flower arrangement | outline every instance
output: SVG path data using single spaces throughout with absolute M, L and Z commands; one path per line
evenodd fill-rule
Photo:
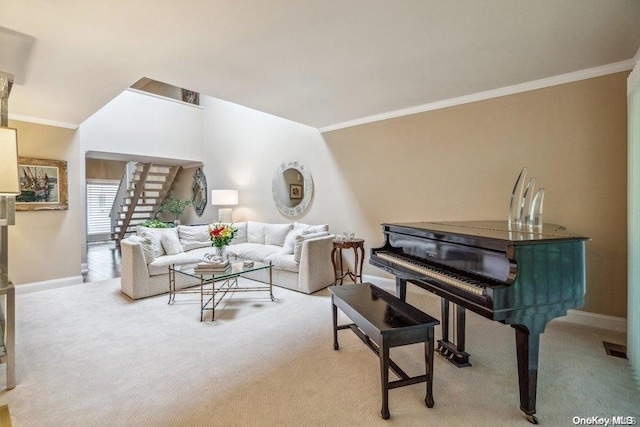
M 233 224 L 227 224 L 217 223 L 209 227 L 209 232 L 210 238 L 212 242 L 212 246 L 219 248 L 221 248 L 230 244 L 231 240 L 235 237 L 238 230 L 231 225 Z

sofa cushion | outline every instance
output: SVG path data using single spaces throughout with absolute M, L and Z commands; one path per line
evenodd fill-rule
M 293 254 L 287 254 L 277 253 L 269 256 L 264 260 L 267 262 L 272 262 L 272 266 L 277 269 L 289 271 L 297 273 L 299 272 L 299 263 L 295 261 Z
M 281 251 L 281 247 L 273 245 L 268 245 L 253 243 L 240 243 L 240 244 L 228 246 L 226 250 L 227 254 L 236 256 L 243 259 L 263 262 L 267 257 Z
M 154 250 L 155 256 L 159 257 L 165 254 L 165 251 L 162 245 L 161 238 L 163 234 L 175 234 L 177 238 L 177 228 L 152 228 L 141 226 L 137 226 L 137 235 L 141 237 L 146 237 L 150 239 Z
M 308 227 L 305 231 L 308 233 L 328 232 L 329 228 L 328 224 L 323 224 L 319 225 L 313 225 Z
M 267 224 L 261 222 L 247 221 L 247 243 L 252 243 L 265 244 L 265 228 Z
M 126 240 L 136 243 L 140 245 L 142 250 L 144 259 L 146 264 L 153 262 L 156 258 L 154 249 L 150 238 L 133 235 L 126 238 Z
M 319 232 L 317 233 L 311 233 L 303 234 L 296 236 L 294 248 L 294 258 L 296 262 L 299 262 L 300 260 L 302 248 L 304 241 L 326 236 L 330 234 L 327 232 Z
M 180 243 L 185 251 L 187 251 L 198 248 L 207 247 L 211 245 L 209 234 L 209 225 L 190 226 L 180 225 L 177 228 Z
M 293 225 L 293 229 L 297 231 L 311 233 L 324 232 L 328 232 L 329 228 L 328 224 L 315 225 L 311 225 L 303 223 L 295 222 Z
M 237 229 L 237 232 L 235 236 L 231 241 L 230 244 L 232 245 L 240 243 L 247 243 L 247 222 L 241 222 L 237 223 L 232 223 L 233 227 Z
M 153 262 L 148 265 L 149 275 L 152 276 L 163 274 L 167 274 L 170 265 L 175 264 L 177 269 L 182 269 L 194 266 L 202 260 L 203 254 L 198 250 L 194 250 L 173 255 L 166 255 L 156 258 Z
M 293 225 L 293 230 L 301 232 L 307 229 L 307 228 L 311 226 L 308 224 L 296 222 L 294 222 Z
M 292 228 L 292 224 L 266 224 L 265 229 L 265 244 L 272 245 L 283 246 L 286 238 L 289 232 Z
M 295 241 L 297 236 L 301 234 L 301 231 L 293 229 L 288 233 L 282 246 L 281 253 L 284 254 L 293 254 L 294 252 Z

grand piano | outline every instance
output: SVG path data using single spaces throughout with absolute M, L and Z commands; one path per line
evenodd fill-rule
M 383 246 L 371 250 L 370 263 L 396 276 L 397 296 L 405 301 L 407 281 L 441 297 L 442 320 L 442 339 L 438 341 L 438 352 L 459 367 L 470 366 L 469 355 L 465 350 L 465 309 L 470 310 L 489 319 L 511 325 L 515 330 L 519 384 L 520 407 L 529 422 L 538 424 L 535 414 L 539 345 L 539 338 L 549 320 L 566 315 L 566 310 L 580 307 L 584 304 L 585 285 L 585 243 L 589 238 L 567 233 L 564 227 L 548 224 L 539 227 L 523 226 L 500 221 L 470 221 L 466 222 L 427 222 L 383 224 L 385 241 Z M 450 313 L 454 324 L 449 326 Z M 453 336 L 449 339 L 450 328 Z

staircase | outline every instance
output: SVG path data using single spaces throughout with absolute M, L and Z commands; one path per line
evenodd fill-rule
M 112 237 L 118 248 L 121 240 L 129 234 L 135 232 L 137 226 L 149 219 L 154 219 L 160 205 L 168 195 L 178 172 L 181 167 L 148 163 L 134 163 L 129 173 L 125 173 L 121 181 L 119 192 L 112 210 Z

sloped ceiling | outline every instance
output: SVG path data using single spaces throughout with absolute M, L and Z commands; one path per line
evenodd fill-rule
M 4 0 L 0 17 L 0 70 L 18 73 L 9 104 L 10 114 L 77 125 L 143 76 L 320 128 L 360 118 L 632 59 L 640 46 L 640 1 L 632 0 L 399 0 L 183 0 L 175 3 L 163 0 L 111 0 L 103 2 L 76 0 Z

